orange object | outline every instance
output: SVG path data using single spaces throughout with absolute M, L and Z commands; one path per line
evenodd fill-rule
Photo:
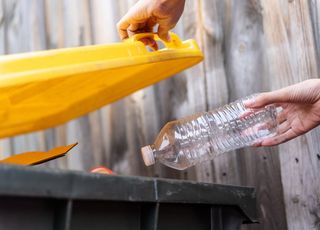
M 15 155 L 2 160 L 0 160 L 0 163 L 8 164 L 23 165 L 34 165 L 38 164 L 54 159 L 58 158 L 63 156 L 75 146 L 78 144 L 76 143 L 67 146 L 63 146 L 52 149 L 46 152 L 27 152 Z
M 100 166 L 100 167 L 95 168 L 91 170 L 91 173 L 97 173 L 104 174 L 108 174 L 112 175 L 115 174 L 113 171 L 105 167 Z

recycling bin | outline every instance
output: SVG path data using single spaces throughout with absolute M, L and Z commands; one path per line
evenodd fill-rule
M 239 229 L 242 224 L 257 223 L 256 196 L 254 188 L 233 186 L 177 180 L 155 178 L 109 175 L 26 167 L 4 165 L 0 165 L 0 229 L 11 230 L 125 230 L 172 230 L 176 229 L 191 230 L 204 230 L 211 229 L 220 230 Z

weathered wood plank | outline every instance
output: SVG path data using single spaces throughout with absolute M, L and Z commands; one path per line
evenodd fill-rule
M 208 1 L 200 1 L 199 15 L 201 16 L 201 23 L 200 28 L 202 28 L 203 49 L 205 57 L 204 64 L 204 73 L 206 81 L 207 105 L 208 110 L 213 109 L 228 103 L 229 94 L 227 74 L 227 70 L 225 66 L 224 59 L 225 54 L 223 46 L 227 35 L 223 26 L 224 24 L 224 15 L 223 13 L 225 5 L 222 1 Z M 231 152 L 219 156 L 212 161 L 213 167 L 212 172 L 207 172 L 214 177 L 214 181 L 218 183 L 235 184 L 239 184 L 239 176 L 236 158 L 235 151 L 229 151 Z M 230 7 L 225 9 L 230 10 Z
M 19 17 L 20 11 L 22 10 L 20 5 L 18 2 L 14 1 L 4 1 L 3 4 L 6 17 L 5 20 L 5 42 L 4 47 L 5 45 L 5 50 L 7 54 L 14 53 L 21 51 L 22 52 L 28 50 L 25 48 L 19 47 L 17 46 L 21 46 L 19 41 L 19 37 L 21 37 L 20 32 L 19 27 L 24 28 L 24 24 L 20 22 Z M 10 140 L 11 144 L 11 152 L 10 154 L 16 153 L 20 150 L 21 152 L 22 149 L 17 148 L 17 145 L 21 145 L 23 149 L 25 145 L 24 137 L 19 137 L 13 138 Z
M 92 23 L 93 39 L 95 44 L 99 44 L 108 43 L 119 41 L 119 37 L 117 36 L 116 25 L 117 21 L 121 18 L 120 12 L 119 1 L 108 1 L 94 0 L 90 0 L 91 7 Z
M 5 1 L 6 21 L 6 34 L 5 45 L 7 53 L 11 53 L 24 52 L 36 50 L 42 50 L 46 48 L 45 31 L 45 22 L 44 5 L 42 0 L 35 0 L 29 1 L 23 0 L 21 1 Z M 11 139 L 12 145 L 11 153 L 16 153 L 38 149 L 39 147 L 38 132 L 33 134 L 21 135 Z M 29 14 L 31 10 L 33 13 Z
M 92 42 L 91 20 L 89 2 L 88 0 L 70 0 L 66 1 L 63 1 L 64 32 L 64 47 L 72 47 L 91 44 Z M 78 142 L 79 143 L 76 149 L 77 153 L 71 154 L 69 155 L 68 160 L 69 167 L 80 170 L 89 170 L 94 164 L 94 158 L 91 152 L 93 149 L 91 139 L 91 131 L 88 116 L 84 116 L 67 124 L 67 137 L 68 143 Z
M 64 47 L 64 30 L 62 25 L 64 24 L 63 5 L 63 1 L 59 0 L 55 1 L 45 0 L 44 7 L 45 16 L 46 42 L 47 49 L 55 49 Z M 66 126 L 64 125 L 59 126 L 59 127 L 46 130 L 40 133 L 41 139 L 40 144 L 41 144 L 40 148 L 48 150 L 55 147 L 64 145 L 68 144 L 66 137 Z M 45 164 L 44 163 L 44 167 L 52 167 L 56 168 L 67 169 L 68 165 L 67 158 L 61 158 L 54 161 L 51 161 Z
M 144 175 L 190 179 L 202 181 L 256 186 L 258 193 L 262 224 L 249 226 L 248 229 L 286 229 L 285 210 L 289 229 L 316 229 L 319 225 L 319 190 L 320 148 L 319 144 L 320 130 L 317 129 L 298 139 L 278 147 L 260 149 L 250 148 L 224 154 L 218 157 L 214 161 L 205 163 L 181 173 L 158 164 L 149 168 L 144 166 L 140 153 L 140 147 L 153 142 L 160 128 L 168 121 L 198 112 L 215 108 L 228 102 L 251 93 L 278 88 L 312 77 L 319 77 L 320 53 L 320 29 L 319 25 L 320 5 L 317 0 L 302 1 L 254 0 L 241 1 L 231 0 L 199 0 L 187 2 L 184 14 L 176 29 L 183 38 L 196 38 L 206 57 L 203 63 L 170 79 L 143 90 L 89 115 L 53 129 L 0 141 L 0 157 L 7 156 L 13 152 L 26 151 L 35 148 L 41 150 L 74 142 L 80 143 L 67 158 L 57 160 L 45 165 L 51 167 L 87 170 L 94 166 L 103 165 L 112 168 L 120 174 Z M 0 0 L 0 53 L 14 53 L 49 48 L 69 47 L 95 43 L 104 43 L 118 41 L 115 24 L 136 0 L 107 1 L 97 0 Z
M 0 2 L 0 54 L 4 54 L 6 53 L 5 46 L 5 33 L 6 35 L 5 29 L 5 25 L 6 21 L 5 12 L 6 14 L 4 7 L 5 9 L 5 2 L 6 1 L 2 0 Z
M 309 7 L 311 15 L 312 25 L 313 29 L 314 39 L 317 49 L 317 62 L 319 67 L 320 65 L 320 2 L 317 0 L 309 0 Z
M 270 76 L 274 76 L 270 86 L 274 89 L 278 88 L 313 77 L 318 77 L 315 40 L 313 36 L 309 6 L 307 1 L 282 1 L 280 5 L 279 1 L 271 0 L 273 1 L 262 1 L 262 5 L 264 10 L 264 30 L 266 34 L 267 45 L 269 49 L 267 54 L 268 56 Z M 319 200 L 320 194 L 319 161 L 316 156 L 319 151 L 318 145 L 314 138 L 319 136 L 317 129 L 308 134 L 286 143 L 279 146 L 281 173 L 283 187 L 284 199 L 286 207 L 286 216 L 289 229 L 319 229 Z M 284 17 L 287 11 L 290 18 Z
M 225 66 L 227 75 L 229 94 L 229 100 L 232 101 L 247 95 L 267 90 L 269 86 L 269 78 L 268 67 L 266 58 L 264 54 L 268 48 L 264 44 L 263 22 L 262 9 L 259 1 L 234 1 L 229 5 L 231 12 L 226 14 L 231 18 L 225 18 L 225 28 L 226 32 L 225 37 Z M 259 203 L 259 209 L 262 220 L 260 226 L 248 226 L 248 229 L 286 229 L 286 222 L 283 217 L 285 214 L 285 208 L 283 202 L 279 167 L 280 163 L 276 148 L 272 149 L 262 148 L 246 148 L 237 151 L 236 155 L 230 156 L 236 163 L 238 180 L 237 183 L 243 185 L 255 186 L 257 190 L 257 195 Z
M 150 137 L 154 137 L 159 128 L 157 118 L 157 109 L 155 106 L 154 87 L 148 87 L 147 89 L 139 91 L 124 99 L 124 103 L 121 109 L 126 117 L 120 116 L 120 120 L 114 116 L 111 122 L 114 124 L 125 121 L 125 135 L 124 137 L 127 141 L 127 145 L 125 149 L 124 155 L 122 155 L 122 160 L 117 159 L 118 164 L 114 166 L 117 168 L 121 168 L 121 171 L 135 175 L 143 174 L 144 175 L 152 175 L 154 167 L 145 167 L 141 157 L 140 148 L 150 141 Z M 137 1 L 133 0 L 128 0 L 126 6 L 121 1 L 119 5 L 120 8 L 118 21 L 123 14 Z M 117 141 L 114 143 L 118 143 L 118 149 L 120 142 L 121 136 L 119 137 L 115 137 Z M 122 154 L 117 152 L 115 154 Z
M 100 122 L 99 123 L 100 130 L 96 130 L 95 134 L 92 137 L 93 143 L 93 147 L 99 151 L 98 156 L 100 160 L 96 158 L 95 163 L 114 169 L 117 159 L 122 159 L 122 154 L 126 148 L 125 126 L 125 122 L 119 122 L 119 119 L 124 119 L 124 102 L 122 101 L 112 105 L 106 106 L 99 111 Z M 120 10 L 119 1 L 103 1 L 95 0 L 91 2 L 91 10 L 92 20 L 93 36 L 92 38 L 95 44 L 109 43 L 118 41 L 118 37 L 116 33 L 116 26 L 115 28 L 116 20 L 120 19 L 119 10 Z M 116 120 L 117 122 L 113 124 Z
M 63 27 L 64 23 L 64 13 L 63 0 L 59 0 L 53 1 L 49 0 L 45 0 L 45 13 L 46 19 L 45 17 L 46 27 L 46 37 L 47 49 L 55 49 L 64 47 L 64 31 Z
M 177 113 L 177 118 L 203 111 L 208 110 L 207 99 L 206 76 L 205 69 L 206 67 L 204 63 L 198 65 L 183 73 L 185 75 L 186 81 L 185 89 L 186 91 L 186 100 L 178 106 Z M 184 14 L 182 18 L 183 22 L 183 36 L 186 38 L 195 38 L 197 41 L 201 49 L 204 51 L 206 47 L 204 42 L 203 18 L 200 12 L 202 7 L 202 1 L 186 1 L 185 10 Z M 212 162 L 206 162 L 202 164 L 197 166 L 193 169 L 188 170 L 190 171 L 195 170 L 195 175 L 197 180 L 202 181 L 212 181 Z M 174 89 L 172 90 L 178 90 L 179 86 Z
M 8 20 L 7 19 L 6 15 L 5 0 L 0 0 L 0 55 L 5 54 L 7 53 L 5 43 L 6 45 L 6 28 L 7 28 L 6 24 Z M 10 156 L 12 151 L 11 150 L 11 143 L 10 139 L 3 139 L 1 140 L 0 141 L 0 158 L 4 158 Z

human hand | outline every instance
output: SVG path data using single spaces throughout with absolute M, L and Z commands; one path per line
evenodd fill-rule
M 279 123 L 277 134 L 275 136 L 268 138 L 257 144 L 254 146 L 271 146 L 286 142 L 311 130 L 320 124 L 320 79 L 310 79 L 297 84 L 286 87 L 279 90 L 259 94 L 254 100 L 244 102 L 247 109 L 258 109 L 273 104 L 278 107 L 282 107 L 284 109 L 278 114 L 277 119 Z
M 169 30 L 175 27 L 176 24 L 181 16 L 184 8 L 185 0 L 140 0 L 135 4 L 121 20 L 117 23 L 117 27 L 119 35 L 122 40 L 127 38 L 133 35 L 138 33 L 149 32 L 153 32 L 153 28 L 158 24 L 158 29 L 157 33 L 160 38 L 165 41 L 170 41 Z M 145 38 L 141 40 L 145 45 L 148 45 L 153 48 L 157 50 L 157 43 L 153 40 L 149 38 Z

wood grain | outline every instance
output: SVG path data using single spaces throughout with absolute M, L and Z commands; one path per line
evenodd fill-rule
M 232 12 L 227 14 L 231 18 L 225 18 L 225 25 L 226 29 L 225 38 L 225 66 L 227 75 L 229 100 L 232 101 L 238 98 L 258 92 L 268 90 L 271 81 L 268 70 L 268 61 L 265 55 L 266 49 L 264 41 L 262 7 L 259 1 L 233 1 L 232 6 Z M 236 174 L 238 178 L 237 184 L 252 186 L 256 186 L 259 205 L 259 209 L 260 215 L 263 219 L 260 226 L 248 226 L 248 229 L 286 229 L 286 221 L 283 217 L 285 214 L 280 177 L 280 163 L 276 148 L 271 149 L 263 148 L 245 148 L 237 151 L 232 157 L 235 167 Z
M 264 9 L 264 29 L 266 36 L 267 46 L 272 47 L 267 54 L 269 63 L 270 76 L 278 76 L 271 84 L 271 88 L 275 89 L 310 78 L 314 78 L 318 77 L 316 49 L 314 35 L 311 20 L 310 8 L 307 1 L 294 1 L 290 2 L 284 1 L 273 1 L 261 1 Z M 318 136 L 319 129 L 315 129 L 310 133 L 294 140 L 279 146 L 281 178 L 286 209 L 286 216 L 289 229 L 319 229 L 319 194 L 320 188 L 319 167 L 319 160 L 315 157 L 319 150 L 314 137 Z
M 252 93 L 277 89 L 306 79 L 319 77 L 320 55 L 320 4 L 318 0 L 242 0 L 196 0 L 186 2 L 185 12 L 174 30 L 184 39 L 195 38 L 206 56 L 202 63 L 167 80 L 137 92 L 113 104 L 64 125 L 47 130 L 0 141 L 0 157 L 3 158 L 15 153 L 35 150 L 44 151 L 54 147 L 75 142 L 80 143 L 67 157 L 50 162 L 42 166 L 65 169 L 87 170 L 100 165 L 109 167 L 120 175 L 138 175 L 177 178 L 218 183 L 256 186 L 262 224 L 243 227 L 243 229 L 320 229 L 320 143 L 320 128 L 316 129 L 301 137 L 280 146 L 271 148 L 248 148 L 223 154 L 212 161 L 194 167 L 184 172 L 175 171 L 159 164 L 148 168 L 144 166 L 140 153 L 140 147 L 153 142 L 161 128 L 166 122 L 198 112 L 213 109 L 241 97 Z M 95 0 L 0 0 L 0 54 L 14 53 L 48 49 L 115 42 L 119 41 L 115 24 L 137 0 L 106 1 Z
M 309 0 L 309 8 L 311 16 L 313 31 L 314 37 L 314 41 L 317 48 L 317 65 L 320 66 L 320 2 L 316 0 Z
M 0 55 L 5 54 L 7 53 L 6 44 L 6 35 L 7 25 L 8 19 L 7 21 L 7 16 L 6 5 L 5 7 L 6 2 L 4 1 L 0 1 Z M 2 159 L 10 156 L 12 151 L 10 139 L 3 139 L 1 140 L 0 141 L 0 158 Z

